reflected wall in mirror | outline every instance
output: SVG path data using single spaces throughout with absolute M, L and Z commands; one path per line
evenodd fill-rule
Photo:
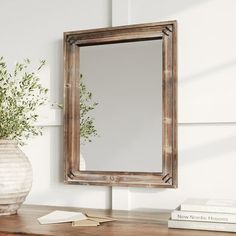
M 162 44 L 161 40 L 154 40 L 152 41 L 142 41 L 134 42 L 81 47 L 80 52 L 80 70 L 83 76 L 83 82 L 92 93 L 94 101 L 98 102 L 97 107 L 86 115 L 94 118 L 94 124 L 98 133 L 97 137 L 91 138 L 91 142 L 85 142 L 82 137 L 80 141 L 80 151 L 85 161 L 84 170 L 103 171 L 121 171 L 144 172 L 162 172 Z
M 177 131 L 176 122 L 177 110 L 176 105 L 177 91 L 177 74 L 176 25 L 176 21 L 170 22 L 156 23 L 70 32 L 64 33 L 65 67 L 65 179 L 68 183 L 104 185 L 162 187 L 177 187 Z

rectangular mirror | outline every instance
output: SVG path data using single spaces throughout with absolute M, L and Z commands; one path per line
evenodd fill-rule
M 155 187 L 177 187 L 177 110 L 176 106 L 177 94 L 177 76 L 176 21 L 168 22 L 147 24 L 68 32 L 64 34 L 65 92 L 65 179 L 67 183 L 105 185 Z

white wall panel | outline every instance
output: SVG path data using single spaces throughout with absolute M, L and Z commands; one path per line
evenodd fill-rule
M 130 7 L 130 23 L 138 23 L 169 20 L 178 20 L 178 59 L 179 81 L 179 123 L 210 122 L 236 122 L 236 110 L 231 108 L 235 107 L 236 96 L 235 90 L 236 84 L 235 76 L 236 74 L 236 31 L 234 30 L 234 23 L 236 20 L 236 2 L 233 0 L 197 0 L 182 0 L 174 1 L 168 0 L 164 1 L 160 0 L 131 0 Z
M 236 125 L 180 125 L 179 130 L 179 185 L 177 189 L 152 189 L 130 188 L 130 209 L 143 208 L 161 208 L 172 209 L 176 207 L 188 197 L 205 198 L 213 198 L 234 199 L 236 195 L 235 181 L 236 179 L 236 173 L 235 169 L 236 165 L 236 150 L 235 146 L 236 140 Z

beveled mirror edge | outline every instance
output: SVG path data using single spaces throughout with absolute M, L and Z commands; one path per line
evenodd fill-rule
M 104 28 L 67 32 L 64 33 L 64 123 L 64 155 L 65 161 L 64 182 L 68 184 L 93 185 L 116 186 L 166 188 L 176 188 L 178 182 L 177 175 L 178 171 L 177 144 L 177 21 L 169 21 L 165 22 L 140 24 L 125 26 Z M 79 110 L 79 52 L 80 46 L 94 44 L 102 44 L 112 42 L 120 42 L 120 40 L 129 40 L 129 34 L 134 42 L 140 39 L 151 39 L 161 35 L 163 42 L 163 118 L 162 127 L 163 125 L 163 171 L 160 173 L 136 173 L 118 172 L 90 171 L 79 171 L 79 164 L 80 143 L 79 126 L 80 117 Z M 86 37 L 90 36 L 86 42 Z

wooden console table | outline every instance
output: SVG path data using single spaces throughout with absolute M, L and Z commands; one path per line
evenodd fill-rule
M 47 236 L 51 235 L 68 236 L 188 236 L 186 235 L 195 236 L 228 236 L 232 233 L 228 233 L 201 231 L 187 230 L 167 229 L 167 220 L 169 217 L 170 213 L 166 211 L 139 212 L 127 211 L 98 210 L 92 209 L 83 209 L 68 207 L 39 206 L 31 205 L 23 205 L 17 215 L 5 216 L 0 217 L 0 236 L 33 235 L 31 236 L 43 235 Z M 46 214 L 54 210 L 80 211 L 88 213 L 94 213 L 115 218 L 117 220 L 113 222 L 108 222 L 96 227 L 72 227 L 70 223 L 44 225 L 40 225 L 37 220 L 37 218 Z

